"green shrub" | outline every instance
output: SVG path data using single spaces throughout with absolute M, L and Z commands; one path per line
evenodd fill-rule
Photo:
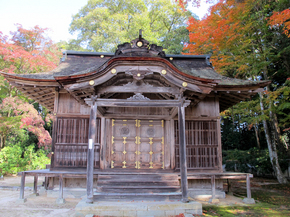
M 268 149 L 262 150 L 260 150 L 256 148 L 252 148 L 246 151 L 234 149 L 236 150 L 226 150 L 228 151 L 223 150 L 223 162 L 226 166 L 226 170 L 229 171 L 235 171 L 235 168 L 237 171 L 244 172 L 250 172 L 262 175 L 265 174 L 272 174 L 273 171 L 272 166 L 270 161 Z
M 50 163 L 49 159 L 41 149 L 36 152 L 34 150 L 34 145 L 31 145 L 22 149 L 20 143 L 18 143 L 13 146 L 8 146 L 4 148 L 0 151 L 0 172 L 1 170 L 3 175 L 10 174 L 16 174 L 21 171 L 40 169 L 46 168 L 45 167 L 45 165 Z

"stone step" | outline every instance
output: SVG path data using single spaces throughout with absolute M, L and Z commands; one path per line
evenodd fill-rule
M 180 186 L 179 181 L 166 181 L 158 182 L 152 181 L 154 182 L 145 181 L 147 182 L 135 181 L 122 181 L 118 182 L 109 180 L 99 180 L 98 183 L 99 186 L 113 186 L 111 185 L 118 186 L 158 186 L 162 187 L 171 186 Z
M 167 200 L 180 200 L 181 198 L 181 192 L 157 192 L 159 193 L 153 192 L 104 192 L 95 192 L 94 195 L 94 201 L 103 201 L 101 200 L 108 201 L 118 201 L 122 200 L 127 201 L 151 201 L 158 200 L 162 201 Z

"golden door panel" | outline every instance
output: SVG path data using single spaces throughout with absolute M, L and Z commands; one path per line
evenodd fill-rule
M 159 169 L 164 168 L 164 120 L 116 120 L 112 119 L 112 135 L 111 168 L 120 168 L 125 169 L 125 168 L 148 169 Z
M 134 126 L 135 122 L 132 120 L 114 120 L 113 118 L 112 123 L 112 138 L 111 143 L 112 141 L 111 150 L 111 168 L 134 168 L 136 159 L 135 155 L 136 149 L 135 139 L 136 135 L 136 127 Z

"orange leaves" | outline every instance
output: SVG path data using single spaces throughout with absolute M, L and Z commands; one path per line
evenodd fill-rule
M 247 0 L 239 3 L 235 0 L 219 0 L 216 4 L 211 7 L 208 15 L 201 20 L 189 19 L 188 25 L 190 44 L 187 44 L 184 49 L 189 51 L 192 54 L 203 54 L 212 53 L 211 61 L 216 71 L 221 72 L 232 71 L 233 66 L 237 73 L 243 73 L 248 70 L 248 66 L 245 64 L 235 65 L 240 61 L 241 51 L 239 47 L 245 46 L 250 46 L 248 41 L 245 42 L 245 34 L 251 26 L 246 24 L 245 19 L 251 13 L 253 0 Z
M 22 27 L 19 23 L 17 26 L 17 31 L 11 33 L 12 37 L 11 39 L 1 33 L 0 34 L 0 59 L 4 60 L 0 62 L 0 66 L 2 71 L 9 73 L 34 73 L 44 71 L 51 70 L 56 67 L 59 57 L 60 53 L 55 45 L 51 41 L 51 40 L 44 37 L 44 34 L 46 30 L 36 26 L 32 29 L 28 30 L 22 28 Z
M 270 17 L 268 22 L 269 24 L 270 25 L 274 27 L 275 26 L 283 26 L 283 33 L 289 37 L 290 37 L 290 9 L 286 9 L 280 12 L 274 12 L 272 16 Z

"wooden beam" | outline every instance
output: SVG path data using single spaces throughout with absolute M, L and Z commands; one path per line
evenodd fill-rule
M 187 171 L 186 152 L 186 147 L 185 128 L 185 108 L 184 106 L 180 104 L 178 108 L 178 114 L 179 134 L 179 144 L 180 164 L 180 172 L 181 180 L 182 198 L 182 202 L 186 203 L 189 202 L 188 197 L 188 188 Z
M 104 99 L 100 98 L 102 99 L 96 99 L 97 103 L 98 101 L 98 106 L 105 107 L 177 107 L 180 105 L 181 101 L 179 100 L 134 100 L 114 99 Z M 90 98 L 88 98 L 84 101 L 89 105 L 91 105 L 92 101 Z M 185 100 L 185 104 L 187 104 L 186 106 L 190 104 L 190 102 L 189 100 Z
M 174 95 L 175 94 L 179 94 L 179 90 L 178 88 L 168 87 L 155 87 L 151 85 L 145 85 L 141 86 L 134 85 L 130 86 L 113 86 L 102 88 L 99 91 L 98 89 L 98 93 L 102 93 L 100 94 L 107 93 L 113 93 L 117 92 L 126 93 L 133 93 L 137 92 L 142 93 L 170 93 Z
M 148 117 L 148 115 L 142 115 L 130 114 L 119 114 L 121 113 L 115 114 L 113 114 L 109 113 L 111 114 L 106 114 L 103 116 L 110 119 L 113 118 L 120 118 L 120 115 L 121 115 L 122 119 L 128 119 L 135 118 L 135 120 L 137 115 L 138 117 L 138 119 L 147 119 Z M 160 120 L 161 119 L 168 120 L 172 119 L 167 115 L 150 115 L 150 119 L 156 119 Z
M 179 108 L 175 107 L 171 109 L 170 114 L 170 119 L 174 118 L 177 114 L 178 113 L 178 109 Z
M 92 97 L 91 100 L 91 108 L 89 126 L 89 133 L 88 137 L 89 141 L 88 140 L 87 166 L 87 198 L 86 202 L 89 203 L 93 203 L 93 182 L 94 162 L 94 147 L 96 135 L 97 127 L 97 120 L 96 122 L 97 114 L 97 106 L 96 97 Z

